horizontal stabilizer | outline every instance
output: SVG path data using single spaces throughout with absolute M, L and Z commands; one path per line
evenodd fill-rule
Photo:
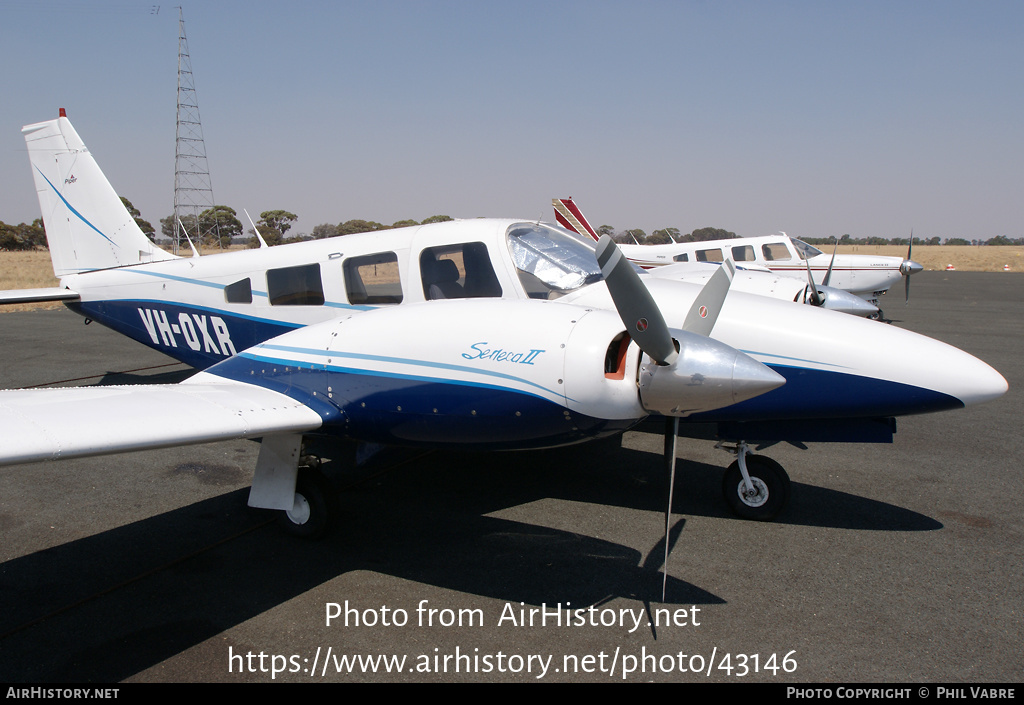
M 242 438 L 253 438 L 276 433 L 299 433 L 320 428 L 321 416 L 308 407 L 284 395 L 258 386 L 235 382 L 213 383 L 188 381 L 177 385 L 152 385 L 12 390 L 0 392 L 0 465 L 7 465 L 186 445 Z
M 42 302 L 75 301 L 81 299 L 78 293 L 65 288 L 54 287 L 48 288 L 5 290 L 0 290 L 0 305 L 5 304 L 35 303 Z

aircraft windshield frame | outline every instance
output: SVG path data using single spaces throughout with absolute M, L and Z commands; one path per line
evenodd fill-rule
M 512 259 L 524 287 L 531 298 L 556 298 L 603 279 L 593 246 L 578 235 L 562 228 L 540 223 L 523 223 L 512 224 L 506 232 L 506 238 Z
M 790 238 L 790 239 L 797 251 L 797 252 L 801 259 L 807 260 L 822 254 L 824 253 L 822 251 L 799 239 L 795 238 Z

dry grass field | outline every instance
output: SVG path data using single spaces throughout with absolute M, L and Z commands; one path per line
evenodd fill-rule
M 913 248 L 913 258 L 928 270 L 944 270 L 950 263 L 959 271 L 1003 271 L 1007 264 L 1011 272 L 1024 272 L 1024 247 L 1014 246 L 987 247 L 959 246 L 918 246 Z M 1 290 L 50 287 L 58 285 L 58 280 L 53 276 L 49 253 L 45 251 L 27 252 L 0 252 L 0 286 Z M 891 246 L 859 245 L 839 248 L 838 252 L 846 254 L 865 254 L 904 257 L 906 253 L 906 246 Z M 44 304 L 25 304 L 0 306 L 0 312 L 60 308 L 60 303 Z M 828 251 L 827 245 L 819 248 Z
M 54 276 L 49 251 L 0 251 L 0 290 L 40 288 L 54 287 L 59 285 L 58 279 Z M 49 303 L 19 304 L 4 306 L 0 305 L 0 313 L 15 311 L 55 309 L 63 308 L 63 303 Z M 215 253 L 216 249 L 203 249 L 203 253 Z M 241 245 L 230 249 L 243 249 Z
M 1010 271 L 1024 272 L 1024 247 L 1016 246 L 928 246 L 914 245 L 912 252 L 914 261 L 918 262 L 927 270 L 944 270 L 951 263 L 956 270 L 969 271 L 1003 271 L 1005 265 L 1009 265 Z M 907 252 L 906 246 L 887 246 L 862 245 L 838 248 L 838 253 L 905 257 Z M 818 246 L 823 251 L 830 252 L 830 245 Z
M 54 275 L 48 251 L 0 251 L 0 290 L 54 287 L 60 284 Z M 38 304 L 23 304 L 0 306 L 0 312 L 62 308 L 62 303 L 40 303 Z

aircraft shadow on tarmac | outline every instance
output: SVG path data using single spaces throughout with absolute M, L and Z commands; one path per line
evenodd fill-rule
M 196 374 L 196 370 L 189 368 L 180 369 L 156 373 L 107 372 L 95 386 L 151 384 L 177 384 Z
M 660 604 L 663 540 L 644 551 L 592 537 L 484 515 L 549 497 L 663 513 L 664 489 L 659 456 L 603 444 L 592 450 L 569 449 L 525 454 L 434 454 L 385 475 L 366 480 L 342 495 L 342 526 L 321 542 L 301 542 L 265 525 L 270 513 L 246 508 L 247 490 L 241 489 L 92 536 L 0 564 L 0 585 L 6 604 L 19 606 L 0 613 L 0 681 L 120 681 L 345 573 L 358 570 L 387 574 L 464 593 L 531 605 L 563 600 L 579 608 L 622 597 Z M 799 499 L 780 520 L 793 523 L 884 530 L 931 530 L 942 524 L 898 507 L 808 486 L 795 485 Z M 727 516 L 718 492 L 722 469 L 689 462 L 679 469 L 687 490 L 673 509 L 684 516 Z M 724 600 L 685 581 L 670 577 L 666 601 L 671 604 L 715 604 Z M 677 542 L 686 521 L 676 515 L 670 540 Z
M 772 523 L 840 529 L 884 531 L 932 531 L 944 528 L 942 523 L 928 516 L 891 504 L 840 491 L 792 481 L 790 504 Z M 739 521 L 727 509 L 722 498 L 721 487 L 723 468 L 707 464 L 690 462 L 680 459 L 677 465 L 676 493 L 680 493 L 679 486 L 684 486 L 683 497 L 674 501 L 673 510 L 684 515 L 730 518 Z

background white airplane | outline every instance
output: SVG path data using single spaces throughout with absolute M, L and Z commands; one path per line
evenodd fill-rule
M 248 437 L 262 439 L 249 504 L 282 510 L 283 523 L 299 534 L 319 534 L 330 521 L 329 484 L 308 456 L 324 456 L 350 443 L 513 450 L 565 445 L 616 434 L 652 415 L 667 417 L 666 462 L 673 469 L 679 420 L 714 424 L 721 438 L 737 442 L 737 460 L 725 477 L 724 496 L 740 515 L 765 520 L 778 514 L 788 497 L 788 477 L 775 461 L 748 454 L 745 441 L 892 440 L 893 416 L 951 409 L 996 398 L 1006 391 L 1006 381 L 991 367 L 958 349 L 907 331 L 811 307 L 728 291 L 732 266 L 722 265 L 705 286 L 639 275 L 608 238 L 597 245 L 555 226 L 526 221 L 477 219 L 192 258 L 177 258 L 157 248 L 139 230 L 66 117 L 23 127 L 59 288 L 52 293 L 82 315 L 204 371 L 177 385 L 16 390 L 0 392 L 0 465 Z
M 829 255 L 798 239 L 780 233 L 776 235 L 698 242 L 651 245 L 619 245 L 628 259 L 644 268 L 658 268 L 684 262 L 720 262 L 729 258 L 739 266 L 773 273 L 807 282 L 809 275 L 819 291 L 825 286 L 849 292 L 877 307 L 881 297 L 902 278 L 905 282 L 905 295 L 909 299 L 910 275 L 922 270 L 922 266 L 912 260 L 910 246 L 906 258 L 869 255 Z M 552 199 L 557 221 L 564 227 L 597 239 L 597 234 L 572 199 Z M 876 310 L 866 316 L 879 317 L 881 313 Z

